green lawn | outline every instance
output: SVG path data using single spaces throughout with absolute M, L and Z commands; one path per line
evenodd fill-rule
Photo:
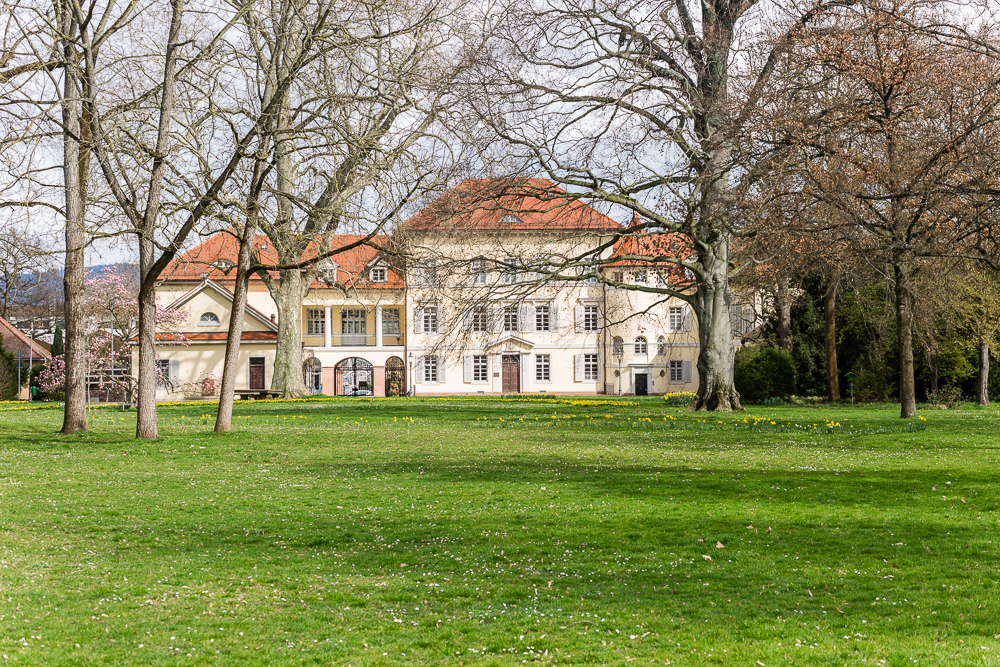
M 486 399 L 354 400 L 237 405 L 234 434 L 213 435 L 210 406 L 161 407 L 161 441 L 133 442 L 134 413 L 93 409 L 90 434 L 58 437 L 59 410 L 0 411 L 0 665 L 202 665 L 571 664 L 778 665 L 1000 665 L 1000 530 L 997 481 L 1000 411 L 974 408 L 922 413 L 927 421 L 899 421 L 897 407 L 750 408 L 761 420 L 689 414 L 655 399 L 600 405 Z

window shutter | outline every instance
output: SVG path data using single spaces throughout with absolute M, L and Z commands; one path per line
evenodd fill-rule
M 473 355 L 465 355 L 463 362 L 463 381 L 466 383 L 472 383 L 473 379 Z
M 596 327 L 595 331 L 598 332 L 602 331 L 603 325 L 603 311 L 602 307 L 597 307 L 597 320 Z
M 575 333 L 584 333 L 584 306 L 574 306 L 574 313 Z
M 492 308 L 490 310 L 493 332 L 496 333 L 503 333 L 503 324 L 502 309 L 498 308 Z
M 441 384 L 445 383 L 446 379 L 446 365 L 447 367 L 446 358 L 444 355 L 438 355 L 437 361 L 438 365 L 438 383 Z
M 416 384 L 423 384 L 424 376 L 424 356 L 417 356 L 416 363 L 414 369 L 414 377 L 413 379 Z
M 447 333 L 447 323 L 446 314 L 445 310 L 443 306 L 439 305 L 437 309 L 437 333 L 442 334 Z
M 473 312 L 470 310 L 463 313 L 463 327 L 465 332 L 471 332 L 472 324 Z
M 535 376 L 533 372 L 533 359 L 531 355 L 521 355 L 521 362 L 523 366 L 522 375 L 522 391 L 524 391 L 525 386 L 535 381 Z
M 583 354 L 575 354 L 574 357 L 574 373 L 576 382 L 584 382 L 584 373 Z
M 691 332 L 691 309 L 689 306 L 685 306 L 683 316 L 683 323 L 682 330 L 685 332 Z
M 414 333 L 418 334 L 423 333 L 423 308 L 414 308 L 414 323 L 413 327 Z
M 558 329 L 558 310 L 557 306 L 553 305 L 550 308 L 550 331 L 555 333 Z
M 179 374 L 179 360 L 175 359 L 169 359 L 169 382 L 173 385 L 178 385 L 180 381 Z
M 520 331 L 528 333 L 535 331 L 535 310 L 534 306 L 528 305 L 522 305 L 519 313 L 520 323 Z
M 692 382 L 692 365 L 690 361 L 682 361 L 683 373 L 683 381 L 685 384 Z

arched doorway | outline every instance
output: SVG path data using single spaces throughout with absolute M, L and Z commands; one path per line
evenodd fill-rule
M 318 358 L 312 357 L 304 361 L 303 366 L 304 383 L 306 388 L 310 393 L 315 394 L 322 393 L 322 363 Z
M 335 395 L 342 396 L 373 396 L 373 364 L 362 358 L 352 357 L 339 362 L 335 367 L 335 376 L 334 385 Z
M 386 361 L 385 370 L 385 388 L 386 396 L 403 396 L 406 392 L 406 388 L 405 365 L 402 358 L 393 356 Z

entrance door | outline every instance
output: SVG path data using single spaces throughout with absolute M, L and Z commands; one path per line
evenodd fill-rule
M 249 383 L 248 388 L 252 390 L 265 390 L 265 357 L 249 357 Z
M 635 396 L 644 396 L 648 395 L 648 374 L 643 373 L 635 375 Z
M 520 367 L 519 363 L 520 359 L 520 355 L 503 355 L 502 360 L 502 389 L 503 393 L 518 393 L 520 390 Z
M 403 396 L 406 392 L 405 366 L 403 360 L 399 357 L 391 357 L 386 361 L 385 370 L 385 388 L 386 396 Z

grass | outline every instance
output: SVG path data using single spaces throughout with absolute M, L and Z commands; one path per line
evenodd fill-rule
M 751 408 L 753 417 L 692 415 L 651 398 L 597 405 L 485 399 L 355 400 L 237 405 L 234 434 L 215 436 L 208 406 L 161 407 L 161 440 L 133 441 L 134 413 L 95 408 L 89 434 L 58 437 L 59 410 L 0 411 L 0 653 L 4 665 L 220 665 L 550 664 L 797 665 L 992 665 L 1000 663 L 1000 517 L 997 512 L 998 411 L 974 408 L 924 414 L 928 421 L 900 422 L 896 407 Z

